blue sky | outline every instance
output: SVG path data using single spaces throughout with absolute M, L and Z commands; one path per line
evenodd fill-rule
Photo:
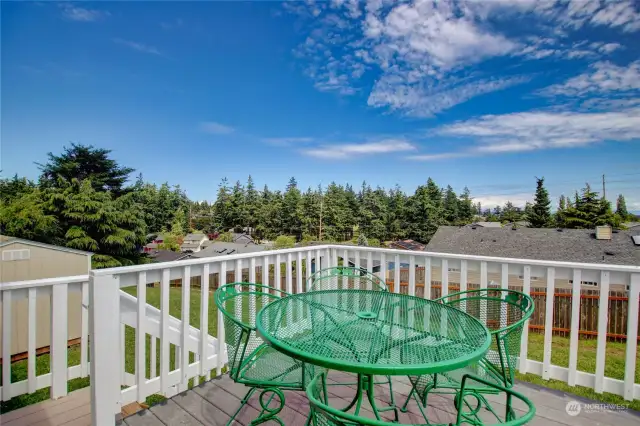
M 623 192 L 631 209 L 640 210 L 640 16 L 639 3 L 580 0 L 536 1 L 409 1 L 335 1 L 325 2 L 170 2 L 2 3 L 2 138 L 0 159 L 4 177 L 16 173 L 36 179 L 38 171 L 33 161 L 45 161 L 47 151 L 58 152 L 71 141 L 113 149 L 114 158 L 142 173 L 147 180 L 181 185 L 193 199 L 213 199 L 221 177 L 244 182 L 250 173 L 258 184 L 282 189 L 293 175 L 302 187 L 335 181 L 359 186 L 362 181 L 391 188 L 397 183 L 410 193 L 429 176 L 460 191 L 466 185 L 485 206 L 510 200 L 522 205 L 535 188 L 534 176 L 544 176 L 553 198 L 581 187 L 586 180 L 600 187 L 602 173 L 607 175 L 607 196 Z

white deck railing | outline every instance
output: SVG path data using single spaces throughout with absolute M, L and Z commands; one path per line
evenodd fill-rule
M 473 282 L 484 288 L 496 284 L 489 282 L 496 276 L 500 287 L 508 287 L 510 278 L 521 277 L 522 291 L 531 293 L 533 276 L 546 281 L 546 306 L 536 306 L 537 311 L 544 309 L 545 324 L 553 324 L 555 286 L 569 284 L 572 292 L 569 367 L 552 365 L 552 327 L 545 326 L 543 360 L 537 361 L 528 358 L 528 327 L 524 327 L 518 371 L 594 389 L 597 393 L 608 392 L 622 396 L 627 400 L 640 399 L 640 384 L 635 383 L 640 283 L 640 267 L 512 259 L 348 246 L 324 245 L 301 248 L 106 269 L 92 271 L 89 277 L 71 277 L 49 280 L 0 284 L 3 304 L 2 349 L 3 360 L 10 356 L 11 338 L 12 302 L 24 297 L 28 300 L 29 324 L 28 380 L 10 384 L 10 363 L 3 362 L 2 400 L 50 386 L 52 399 L 67 395 L 67 379 L 91 375 L 92 415 L 94 425 L 111 425 L 122 406 L 135 401 L 143 402 L 151 394 L 171 396 L 187 388 L 189 380 L 220 375 L 226 361 L 223 320 L 219 312 L 215 318 L 209 318 L 209 305 L 214 300 L 208 292 L 214 288 L 210 278 L 217 276 L 218 285 L 226 283 L 227 273 L 232 273 L 235 281 L 263 282 L 279 283 L 286 292 L 306 292 L 306 280 L 313 269 L 337 265 L 340 259 L 350 259 L 357 267 L 376 268 L 376 273 L 391 280 L 394 290 L 416 295 L 416 268 L 424 267 L 423 298 L 431 295 L 431 282 L 441 282 L 442 295 L 449 293 L 449 284 L 455 282 L 463 292 Z M 628 291 L 625 364 L 623 380 L 605 376 L 609 290 L 614 285 Z M 580 285 L 582 281 L 598 282 L 600 308 L 597 320 L 597 342 L 595 374 L 578 370 L 578 345 L 580 314 Z M 35 306 L 34 299 L 41 294 L 51 294 L 51 373 L 35 376 Z M 84 307 L 82 314 L 81 362 L 79 366 L 67 367 L 67 293 L 81 291 Z M 178 279 L 187 284 L 192 277 L 200 277 L 201 294 L 210 296 L 200 298 L 200 320 L 197 327 L 189 324 L 192 286 L 181 285 L 181 313 L 179 319 L 170 315 L 170 281 Z M 145 304 L 147 287 L 151 283 L 160 283 L 160 308 Z M 135 351 L 125 351 L 125 327 L 135 328 Z M 218 323 L 215 336 L 202 333 L 214 319 Z M 408 269 L 407 283 L 401 282 L 401 266 Z M 134 372 L 126 372 L 124 366 L 133 357 Z M 135 287 L 137 298 L 121 290 Z M 88 331 L 90 336 L 90 363 L 87 357 Z

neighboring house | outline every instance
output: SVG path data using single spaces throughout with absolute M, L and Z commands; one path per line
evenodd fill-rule
M 202 248 L 203 245 L 208 239 L 207 235 L 203 234 L 189 234 L 184 237 L 183 242 L 180 247 L 182 252 L 186 252 L 188 251 L 194 253 L 199 252 Z
M 389 243 L 389 248 L 399 249 L 404 250 L 423 251 L 425 249 L 425 245 L 410 239 L 406 239 L 404 240 L 400 240 Z
M 232 243 L 222 242 L 215 242 L 206 248 L 197 253 L 194 253 L 193 257 L 197 258 L 214 257 L 235 254 L 240 254 L 264 251 L 268 249 L 268 247 L 262 245 L 258 245 L 253 243 L 249 244 Z
M 169 250 L 155 250 L 148 253 L 149 257 L 151 258 L 153 262 L 165 262 L 181 260 L 187 259 L 192 257 L 192 254 L 189 253 L 177 252 Z
M 146 236 L 147 241 L 152 240 L 142 248 L 144 253 L 149 253 L 158 250 L 158 246 L 163 243 L 165 238 L 163 234 L 149 234 Z
M 91 261 L 92 253 L 38 242 L 0 235 L 0 283 L 81 275 L 88 275 L 91 268 Z M 27 352 L 28 336 L 28 313 L 26 297 L 20 297 L 16 294 L 12 307 L 13 336 L 11 340 L 11 356 Z M 50 295 L 37 291 L 36 296 L 36 349 L 47 348 L 50 344 L 50 326 L 51 306 Z M 69 340 L 74 341 L 81 337 L 81 294 L 78 286 L 68 286 L 69 310 L 68 332 Z M 2 322 L 0 313 L 0 330 Z
M 375 258 L 372 262 L 373 269 L 372 272 L 375 273 L 381 272 L 380 271 L 381 264 L 380 260 L 375 260 Z M 360 258 L 359 263 L 360 268 L 363 269 L 368 269 L 368 263 L 367 259 Z M 351 267 L 355 267 L 355 258 L 349 258 L 348 261 L 348 265 Z
M 582 229 L 513 228 L 490 229 L 479 227 L 472 227 L 440 226 L 428 245 L 425 251 L 496 257 L 586 263 L 626 265 L 640 265 L 640 240 L 637 236 L 640 232 L 626 231 L 612 231 L 607 227 L 602 227 L 601 239 L 596 238 L 596 230 Z M 599 278 L 582 280 L 583 288 L 597 288 Z M 532 286 L 546 286 L 546 278 L 532 275 Z M 522 285 L 522 277 L 509 276 L 509 285 Z M 624 288 L 625 283 L 612 283 L 611 289 Z M 568 280 L 556 283 L 559 287 L 568 286 L 572 283 Z M 499 283 L 501 278 L 497 275 L 488 278 Z M 461 272 L 454 269 L 450 268 L 450 272 Z
M 255 242 L 251 236 L 245 233 L 232 233 L 233 241 L 234 243 L 245 244 L 255 244 Z
M 476 222 L 466 226 L 473 227 L 493 228 L 502 228 L 502 224 L 499 222 Z

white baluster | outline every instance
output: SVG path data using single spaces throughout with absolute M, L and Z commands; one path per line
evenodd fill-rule
M 568 377 L 568 383 L 571 387 L 576 385 L 579 334 L 581 298 L 581 269 L 574 269 L 573 272 L 572 297 L 572 301 L 570 333 L 569 368 Z
M 603 393 L 604 389 L 604 378 L 608 325 L 609 297 L 610 275 L 608 271 L 601 271 L 600 293 L 598 315 L 598 327 L 597 342 L 596 357 L 595 382 L 594 391 L 597 393 Z
M 138 273 L 137 292 L 137 323 L 135 349 L 136 371 L 137 401 L 143 403 L 146 399 L 147 395 L 145 391 L 146 379 L 146 313 L 146 272 L 143 271 Z

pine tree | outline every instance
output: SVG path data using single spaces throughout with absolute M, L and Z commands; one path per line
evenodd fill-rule
M 565 220 L 566 212 L 567 208 L 568 208 L 567 204 L 567 200 L 564 195 L 560 195 L 559 199 L 558 208 L 555 217 L 556 226 L 559 228 L 565 228 L 566 226 Z
M 119 166 L 116 161 L 109 157 L 111 151 L 107 149 L 97 148 L 91 145 L 85 145 L 72 143 L 70 147 L 64 147 L 62 155 L 55 155 L 49 151 L 48 160 L 45 164 L 36 163 L 41 172 L 40 184 L 45 187 L 59 187 L 60 177 L 64 182 L 69 182 L 73 179 L 84 180 L 89 180 L 96 191 L 112 191 L 116 197 L 126 192 L 124 185 L 133 169 Z
M 579 196 L 576 192 L 576 197 L 573 206 L 567 208 L 565 215 L 566 228 L 585 229 L 591 229 L 601 225 L 609 225 L 616 227 L 620 227 L 620 221 L 618 217 L 613 214 L 610 203 L 606 199 L 599 198 L 598 192 L 592 191 L 588 183 Z
M 629 212 L 628 212 L 625 199 L 623 195 L 619 194 L 617 198 L 616 205 L 616 214 L 620 216 L 622 220 L 626 220 L 629 216 Z
M 369 246 L 368 241 L 364 233 L 360 233 L 359 237 L 358 235 L 357 245 L 360 246 Z
M 458 216 L 459 220 L 463 223 L 470 223 L 473 219 L 473 207 L 469 189 L 466 187 L 464 187 L 463 191 L 459 198 Z
M 259 206 L 259 196 L 258 192 L 255 188 L 255 185 L 251 175 L 249 175 L 245 192 L 246 196 L 245 202 L 247 219 L 247 224 L 250 228 L 255 229 L 257 223 Z
M 449 224 L 453 225 L 457 224 L 459 219 L 458 208 L 459 201 L 455 193 L 449 184 L 446 189 L 444 196 L 444 203 L 443 201 L 445 219 Z
M 301 201 L 301 193 L 297 186 L 297 182 L 293 176 L 289 181 L 284 196 L 283 225 L 287 234 L 292 236 L 301 237 L 302 229 L 301 230 L 302 225 L 299 213 Z
M 548 192 L 544 186 L 544 178 L 536 178 L 536 189 L 534 202 L 531 213 L 528 217 L 529 226 L 533 228 L 545 228 L 551 226 L 551 220 L 550 201 Z

